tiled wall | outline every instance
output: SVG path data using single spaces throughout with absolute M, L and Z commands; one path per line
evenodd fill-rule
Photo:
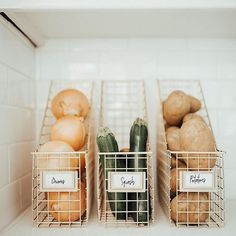
M 236 159 L 234 155 L 236 151 L 235 139 L 236 135 L 236 95 L 235 91 L 236 87 L 236 39 L 124 39 L 84 39 L 76 40 L 61 39 L 59 40 L 49 40 L 44 47 L 37 49 L 36 57 L 37 65 L 36 71 L 37 95 L 38 102 L 37 127 L 39 129 L 42 116 L 42 112 L 46 102 L 49 80 L 55 79 L 146 79 L 150 92 L 148 92 L 150 102 L 155 109 L 155 78 L 166 79 L 201 79 L 206 100 L 217 141 L 220 148 L 227 151 L 227 155 L 225 159 L 226 198 L 236 198 L 236 189 L 229 186 L 234 186 L 234 180 L 236 177 Z M 151 141 L 155 150 L 155 129 L 151 129 Z M 154 125 L 155 115 L 149 115 L 151 121 L 151 125 Z
M 0 18 L 0 109 L 1 113 L 0 122 L 0 171 L 1 175 L 0 180 L 0 231 L 31 204 L 31 160 L 30 151 L 34 150 L 35 142 L 35 82 L 34 78 L 35 68 L 35 50 L 14 30 L 4 20 Z

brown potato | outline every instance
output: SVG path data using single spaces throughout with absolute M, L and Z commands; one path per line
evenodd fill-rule
M 164 108 L 163 111 L 164 117 L 166 121 L 169 125 L 176 126 L 180 125 L 182 122 L 183 117 L 188 113 L 190 112 L 190 100 L 186 94 L 184 92 L 176 90 L 177 91 L 174 91 L 169 95 L 167 99 L 164 103 L 163 108 Z
M 190 112 L 192 113 L 196 112 L 201 109 L 201 101 L 198 99 L 190 95 L 188 95 L 189 101 L 190 99 L 190 105 L 191 103 L 190 108 Z
M 175 168 L 178 167 L 179 168 L 186 167 L 186 164 L 180 160 L 177 160 L 173 155 L 171 158 L 171 168 Z
M 176 176 L 178 171 L 178 179 L 181 179 L 180 178 L 180 172 L 186 169 L 186 165 L 183 166 L 178 168 L 178 169 L 176 168 L 172 169 L 170 173 L 170 190 L 172 194 L 174 194 L 178 191 L 175 190 L 179 190 L 179 180 L 177 181 L 177 177 Z M 177 182 L 178 182 L 178 186 L 177 187 Z
M 175 221 L 175 222 L 179 222 L 192 224 L 200 222 L 204 222 L 208 219 L 209 215 L 209 202 L 208 204 L 209 198 L 208 193 L 196 193 L 193 192 L 189 193 L 182 193 L 176 196 L 171 202 L 171 219 Z
M 203 122 L 196 119 L 192 119 L 184 123 L 183 124 L 180 130 L 180 145 L 181 151 L 194 152 L 215 152 L 215 143 L 213 135 L 210 129 L 207 125 L 207 124 Z M 199 154 L 195 153 L 197 154 L 190 154 L 186 155 L 182 154 L 183 159 L 187 165 L 188 168 L 195 169 L 206 169 L 211 168 L 215 165 L 216 159 L 215 155 L 203 154 Z
M 169 127 L 166 131 L 166 137 L 168 148 L 169 150 L 176 151 L 180 151 L 180 129 L 178 127 L 172 126 L 173 127 Z
M 202 116 L 199 115 L 195 113 L 189 113 L 185 115 L 183 119 L 183 123 L 189 120 L 194 119 L 199 119 L 197 120 L 201 121 L 205 122 Z
M 169 128 L 170 126 L 166 121 L 164 117 L 163 120 L 165 130 Z

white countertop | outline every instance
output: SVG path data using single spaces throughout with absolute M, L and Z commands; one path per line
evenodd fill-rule
M 143 236 L 147 234 L 150 235 L 157 235 L 160 233 L 166 236 L 170 235 L 174 235 L 189 236 L 190 233 L 191 236 L 198 235 L 211 235 L 218 236 L 226 235 L 228 236 L 235 235 L 236 228 L 236 199 L 226 201 L 226 223 L 224 228 L 203 228 L 199 229 L 195 228 L 177 228 L 169 225 L 169 223 L 161 208 L 158 206 L 156 211 L 157 213 L 154 224 L 152 226 L 139 228 L 133 227 L 125 228 L 121 227 L 115 228 L 109 227 L 105 227 L 101 224 L 97 223 L 96 211 L 94 206 L 92 215 L 89 222 L 88 227 L 82 228 L 64 229 L 66 228 L 36 228 L 32 227 L 31 214 L 31 208 L 27 209 L 8 229 L 1 233 L 0 232 L 1 236 L 13 236 L 18 235 L 30 236 L 28 235 L 37 236 L 45 236 L 49 235 L 52 236 L 69 235 L 71 236 L 76 235 L 83 234 L 83 236 L 94 236 L 92 235 L 101 236 L 111 235 L 113 236 L 120 235 L 124 236 L 128 235 Z M 1 214 L 5 214 L 2 211 Z

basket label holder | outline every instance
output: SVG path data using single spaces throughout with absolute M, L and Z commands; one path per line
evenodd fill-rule
M 217 189 L 217 178 L 216 171 L 180 171 L 180 191 L 185 192 L 215 192 Z
M 108 172 L 108 192 L 145 192 L 146 190 L 146 172 L 114 172 L 110 171 L 112 172 Z
M 76 171 L 52 171 L 46 170 L 48 171 L 42 170 L 44 171 L 40 171 L 40 191 L 43 192 L 61 192 L 59 191 L 68 192 L 74 192 L 78 191 L 78 172 Z

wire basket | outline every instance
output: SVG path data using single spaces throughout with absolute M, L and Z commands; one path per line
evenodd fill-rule
M 165 80 L 163 81 L 158 81 L 159 93 L 160 101 L 157 102 L 157 112 L 158 140 L 157 144 L 158 152 L 158 177 L 159 197 L 162 208 L 172 224 L 178 227 L 220 227 L 224 226 L 224 173 L 223 161 L 224 153 L 216 148 L 216 152 L 177 152 L 169 150 L 167 146 L 166 135 L 163 118 L 162 103 L 173 90 L 181 90 L 196 97 L 201 101 L 202 107 L 197 113 L 202 116 L 204 120 L 212 130 L 200 82 L 198 81 L 173 81 Z M 201 185 L 202 181 L 209 183 L 208 187 Z M 198 187 L 194 186 L 198 183 Z M 204 167 L 201 163 L 204 162 Z
M 94 145 L 93 122 L 92 96 L 93 90 L 93 82 L 78 80 L 80 81 L 52 81 L 50 86 L 48 99 L 43 120 L 38 147 L 36 151 L 32 153 L 33 158 L 32 171 L 32 215 L 34 225 L 38 227 L 76 227 L 85 226 L 88 221 L 91 209 L 93 196 L 94 176 Z M 87 97 L 90 103 L 91 109 L 84 122 L 88 131 L 87 137 L 87 143 L 80 151 L 72 152 L 38 152 L 39 147 L 50 140 L 50 131 L 52 126 L 56 120 L 51 111 L 51 101 L 58 92 L 69 88 L 73 88 L 82 91 Z M 50 189 L 47 192 L 47 184 L 43 183 L 46 175 L 53 176 L 52 181 L 59 181 L 58 185 L 66 183 L 60 183 L 61 179 L 60 178 L 61 176 L 73 186 L 68 185 L 66 188 Z
M 146 152 L 118 152 L 104 153 L 98 152 L 98 156 L 99 162 L 97 166 L 97 184 L 98 212 L 99 220 L 109 226 L 146 226 L 153 222 L 154 212 L 154 196 L 152 154 L 149 143 L 148 141 Z M 140 117 L 147 120 L 145 86 L 143 81 L 102 81 L 101 88 L 100 126 L 106 126 L 110 128 L 115 135 L 117 141 L 121 148 L 126 148 L 129 143 L 129 132 L 134 120 L 138 117 Z M 124 191 L 123 189 L 111 191 L 110 187 L 111 183 L 112 174 L 119 176 L 125 174 L 125 176 L 134 175 L 140 176 L 144 183 L 142 192 L 135 190 L 132 192 Z M 141 165 L 134 169 L 128 164 L 132 161 L 137 161 L 137 158 L 145 163 L 145 165 Z M 106 164 L 109 159 L 115 160 L 115 166 L 108 168 Z M 123 163 L 122 167 L 116 164 L 121 161 Z M 101 162 L 104 161 L 104 170 L 102 167 Z

